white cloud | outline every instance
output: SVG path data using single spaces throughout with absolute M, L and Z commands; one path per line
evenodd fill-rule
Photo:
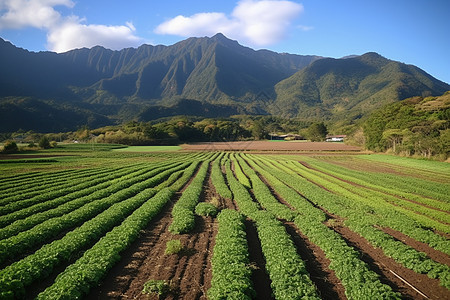
M 75 16 L 63 16 L 53 7 L 57 6 L 65 6 L 71 8 L 75 5 L 73 1 L 69 0 L 0 0 L 0 29 L 19 29 L 27 27 L 34 27 L 47 31 L 47 45 L 49 50 L 60 52 L 64 52 L 72 49 L 100 45 L 112 49 L 121 49 L 125 47 L 133 47 L 138 46 L 144 42 L 143 39 L 135 35 L 136 29 L 132 23 L 127 21 L 125 25 L 112 26 L 93 24 L 84 24 L 85 20 Z
M 56 52 L 65 52 L 72 49 L 86 47 L 90 48 L 99 45 L 103 46 L 109 49 L 118 50 L 127 47 L 136 47 L 143 43 L 143 39 L 139 38 L 134 34 L 135 28 L 132 23 L 128 22 L 127 21 L 126 26 L 89 25 L 82 24 L 79 19 L 72 18 L 66 20 L 59 26 L 50 30 L 48 36 L 48 48 Z
M 0 2 L 0 29 L 18 29 L 26 27 L 34 27 L 42 29 L 47 29 L 56 25 L 61 20 L 61 14 L 52 7 L 57 6 L 73 7 L 74 3 L 70 0 L 6 0 Z
M 199 13 L 189 17 L 182 16 L 180 15 L 161 24 L 155 30 L 156 33 L 177 35 L 186 37 L 191 36 L 198 36 L 211 35 L 220 32 L 231 38 L 250 43 L 259 46 L 269 45 L 278 42 L 284 38 L 291 22 L 294 19 L 304 10 L 302 5 L 291 1 L 265 0 L 243 0 L 238 2 L 230 17 L 222 13 Z

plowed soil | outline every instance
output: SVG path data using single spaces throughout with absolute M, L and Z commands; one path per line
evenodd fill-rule
M 340 143 L 324 142 L 314 142 L 292 141 L 279 141 L 275 142 L 271 141 L 240 141 L 236 142 L 214 142 L 206 143 L 186 144 L 181 146 L 184 150 L 207 151 L 281 151 L 353 151 L 361 151 L 361 148 Z

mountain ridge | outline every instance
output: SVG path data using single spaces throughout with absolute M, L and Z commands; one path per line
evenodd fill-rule
M 76 115 L 89 112 L 89 118 L 80 118 L 79 126 L 88 124 L 111 123 L 133 120 L 143 120 L 161 114 L 180 113 L 180 108 L 190 103 L 199 108 L 199 115 L 210 109 L 224 110 L 223 116 L 228 116 L 230 112 L 271 114 L 315 120 L 326 120 L 357 119 L 374 109 L 387 103 L 418 95 L 439 95 L 450 89 L 449 85 L 438 80 L 417 67 L 393 61 L 373 52 L 358 56 L 352 55 L 341 59 L 325 58 L 319 56 L 279 53 L 267 50 L 256 50 L 243 46 L 221 34 L 210 37 L 192 37 L 169 46 L 161 45 L 142 45 L 137 48 L 127 48 L 120 50 L 110 50 L 100 46 L 72 50 L 64 53 L 42 52 L 31 52 L 0 39 L 0 101 L 7 101 L 9 110 L 14 103 L 13 99 L 28 97 L 46 104 L 56 103 L 66 111 L 70 110 Z M 16 109 L 16 128 L 28 128 L 19 123 L 25 119 Z M 179 102 L 185 99 L 199 101 L 208 105 L 200 105 L 195 102 Z M 24 104 L 17 101 L 17 108 Z M 152 109 L 161 113 L 149 113 Z

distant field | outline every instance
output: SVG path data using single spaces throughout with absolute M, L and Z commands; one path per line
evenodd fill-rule
M 0 163 L 0 299 L 283 299 L 450 299 L 450 164 L 383 155 L 365 155 L 358 153 L 312 151 L 312 145 L 341 147 L 346 145 L 333 143 L 256 142 L 237 144 L 248 149 L 260 145 L 270 145 L 279 151 L 283 145 L 309 145 L 301 151 L 279 152 L 210 151 L 176 151 L 180 147 L 129 147 L 120 152 L 103 145 L 78 145 L 37 152 L 32 157 L 17 155 Z M 143 290 L 151 290 L 151 283 L 167 295 L 143 295 Z M 167 253 L 169 245 L 180 244 L 178 252 Z
M 347 145 L 343 143 L 323 142 L 286 141 L 240 141 L 236 142 L 211 142 L 207 143 L 185 144 L 181 147 L 186 150 L 205 151 L 212 151 L 216 150 L 225 151 L 229 150 L 238 151 L 312 151 L 361 151 L 360 147 Z
M 129 146 L 125 148 L 116 149 L 113 151 L 124 152 L 149 152 L 168 151 L 177 151 L 181 149 L 183 149 L 179 146 Z

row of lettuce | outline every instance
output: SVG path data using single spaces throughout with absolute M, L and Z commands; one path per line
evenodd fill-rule
M 398 299 L 400 295 L 381 282 L 379 276 L 360 259 L 360 253 L 348 245 L 342 237 L 326 224 L 332 214 L 345 218 L 345 224 L 387 255 L 408 268 L 440 280 L 441 284 L 450 289 L 450 271 L 448 266 L 438 263 L 382 231 L 379 227 L 391 227 L 448 254 L 450 247 L 446 239 L 423 228 L 413 217 L 398 210 L 393 212 L 389 205 L 393 198 L 371 184 L 374 199 L 364 188 L 355 192 L 342 184 L 337 170 L 331 169 L 332 176 L 325 175 L 323 170 L 313 170 L 293 160 L 267 157 L 258 155 L 214 153 L 186 155 L 177 161 L 163 161 L 150 166 L 134 165 L 112 169 L 79 170 L 73 173 L 62 171 L 58 179 L 41 173 L 32 173 L 29 178 L 1 179 L 3 192 L 13 191 L 20 182 L 29 198 L 16 193 L 0 196 L 0 265 L 5 266 L 0 272 L 0 298 L 15 298 L 26 297 L 26 288 L 51 274 L 55 268 L 68 265 L 64 272 L 58 275 L 54 283 L 38 296 L 39 299 L 77 299 L 87 294 L 91 287 L 98 285 L 107 272 L 120 258 L 120 253 L 136 239 L 139 233 L 163 208 L 174 196 L 177 191 L 184 190 L 172 210 L 172 221 L 168 230 L 174 234 L 190 233 L 195 226 L 195 208 L 200 201 L 208 176 L 221 198 L 233 200 L 240 212 L 225 209 L 218 216 L 219 225 L 212 257 L 212 279 L 208 297 L 212 299 L 251 299 L 257 297 L 252 281 L 245 222 L 256 229 L 265 261 L 265 268 L 270 278 L 273 295 L 277 299 L 320 299 L 320 292 L 316 289 L 291 237 L 285 229 L 285 222 L 292 222 L 313 243 L 320 247 L 331 262 L 330 266 L 342 284 L 349 299 Z M 53 189 L 63 185 L 69 191 L 60 195 Z M 35 193 L 36 180 L 43 180 L 39 194 Z M 424 220 L 423 224 L 440 226 L 430 221 Z M 51 241 L 53 236 L 64 235 L 61 239 Z M 359 184 L 364 182 L 361 178 L 352 177 Z
M 1 263 L 4 267 L 0 272 L 0 298 L 10 299 L 26 297 L 27 288 L 48 276 L 57 268 L 78 260 L 57 277 L 55 283 L 42 293 L 38 298 L 47 299 L 73 299 L 87 293 L 90 287 L 97 284 L 115 262 L 120 258 L 119 253 L 123 250 L 137 237 L 139 232 L 162 208 L 167 201 L 188 182 L 196 170 L 199 160 L 190 158 L 174 162 L 163 162 L 154 164 L 148 167 L 144 166 L 137 170 L 132 165 L 124 175 L 111 181 L 110 187 L 103 190 L 101 196 L 95 192 L 88 203 L 80 207 L 74 206 L 72 212 L 62 205 L 52 210 L 57 210 L 61 208 L 65 211 L 62 215 L 44 220 L 32 228 L 22 231 L 18 228 L 19 234 L 0 240 Z M 58 234 L 64 237 L 52 241 Z M 15 225 L 16 221 L 2 229 Z M 29 217 L 22 220 L 24 224 Z M 35 253 L 27 255 L 30 251 Z

